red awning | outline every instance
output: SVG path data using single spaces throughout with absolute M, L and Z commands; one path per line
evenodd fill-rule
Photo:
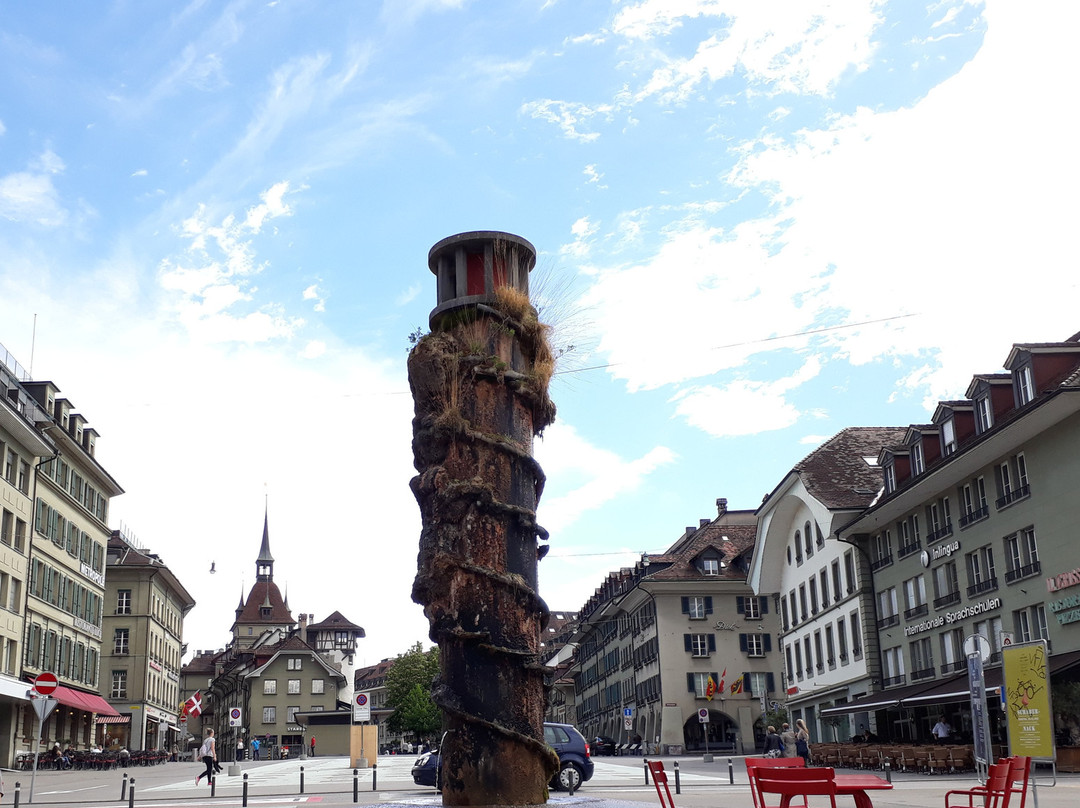
M 98 716 L 96 720 L 96 724 L 126 724 L 130 723 L 130 716 Z
M 64 705 L 89 712 L 96 713 L 100 715 L 115 716 L 119 715 L 113 707 L 99 695 L 77 690 L 63 686 L 58 686 L 51 696 Z

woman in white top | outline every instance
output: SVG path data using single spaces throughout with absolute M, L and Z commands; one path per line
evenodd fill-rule
M 199 755 L 206 767 L 206 771 L 195 778 L 195 784 L 198 785 L 204 774 L 208 781 L 208 784 L 212 785 L 215 764 L 217 759 L 216 750 L 216 745 L 213 729 L 206 729 L 207 736 L 199 750 Z

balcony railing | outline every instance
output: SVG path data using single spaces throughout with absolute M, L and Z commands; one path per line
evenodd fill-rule
M 966 660 L 960 660 L 949 663 L 946 663 L 941 666 L 940 671 L 942 675 L 958 672 L 966 670 Z
M 933 604 L 935 609 L 939 609 L 956 603 L 960 601 L 961 597 L 959 590 L 951 592 L 935 599 Z
M 975 583 L 967 588 L 967 595 L 969 598 L 998 589 L 998 583 L 996 575 L 983 581 Z
M 901 547 L 898 552 L 898 557 L 903 558 L 921 549 L 921 541 L 917 539 Z
M 899 614 L 893 614 L 878 619 L 877 624 L 879 629 L 886 629 L 898 625 L 900 621 Z
M 947 522 L 946 524 L 928 534 L 927 539 L 928 543 L 953 535 L 953 527 L 951 522 Z
M 898 674 L 900 675 L 885 678 L 883 681 L 883 687 L 889 687 L 906 684 L 906 674 Z
M 988 506 L 985 505 L 981 507 L 963 515 L 960 517 L 959 522 L 960 527 L 963 528 L 988 516 Z
M 1007 491 L 1004 495 L 996 500 L 996 508 L 1001 509 L 1015 502 L 1026 498 L 1030 496 L 1030 485 L 1026 484 L 1011 491 Z
M 928 604 L 924 603 L 921 603 L 904 611 L 904 617 L 909 620 L 928 613 Z
M 876 571 L 892 564 L 893 562 L 893 558 L 892 554 L 890 554 L 879 558 L 871 563 L 871 570 Z
M 1029 577 L 1039 574 L 1041 571 L 1041 562 L 1037 559 L 1029 564 L 1007 571 L 1005 578 L 1007 584 Z
M 931 667 L 913 671 L 911 675 L 912 682 L 916 682 L 925 679 L 934 677 L 935 671 L 933 667 Z

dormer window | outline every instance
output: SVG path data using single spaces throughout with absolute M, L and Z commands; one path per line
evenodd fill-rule
M 718 576 L 720 571 L 720 566 L 719 559 L 714 557 L 702 559 L 702 571 L 705 576 Z
M 912 460 L 913 476 L 921 474 L 925 469 L 925 463 L 923 449 L 921 442 L 917 442 L 912 446 L 911 453 Z
M 1023 406 L 1033 400 L 1034 396 L 1034 389 L 1031 365 L 1025 365 L 1017 370 L 1016 375 L 1017 392 L 1020 406 Z
M 976 415 L 979 435 L 986 432 L 993 426 L 993 413 L 989 392 L 976 400 Z
M 896 482 L 895 467 L 893 463 L 889 463 L 884 467 L 885 489 L 886 494 L 891 493 L 896 490 Z
M 942 438 L 943 454 L 947 456 L 955 452 L 957 448 L 957 444 L 954 419 L 950 418 L 942 423 Z

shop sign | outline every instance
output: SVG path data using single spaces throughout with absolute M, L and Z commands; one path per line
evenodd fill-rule
M 967 606 L 961 609 L 943 614 L 912 625 L 906 626 L 904 630 L 906 636 L 911 636 L 968 618 L 980 614 L 1000 608 L 1002 604 L 1001 598 L 996 597 L 987 599 L 981 602 Z
M 154 670 L 158 672 L 162 672 L 162 666 L 158 663 L 152 660 L 149 663 L 149 667 Z
M 83 576 L 97 584 L 99 586 L 104 587 L 105 581 L 104 574 L 94 570 L 93 567 L 85 563 L 80 563 L 80 571 Z
M 1049 592 L 1056 592 L 1073 586 L 1080 585 L 1080 568 L 1062 573 L 1046 579 L 1047 588 Z
M 304 731 L 304 727 L 300 725 L 287 725 L 287 730 L 291 733 L 301 733 Z
M 179 682 L 179 675 L 171 670 L 166 672 L 166 675 L 169 680 L 175 682 Z
M 100 627 L 97 627 L 80 618 L 73 618 L 73 626 L 78 630 L 82 631 L 99 640 L 102 638 L 102 631 Z
M 1075 622 L 1080 621 L 1080 595 L 1074 595 L 1055 601 L 1051 601 L 1049 605 L 1052 612 L 1056 615 L 1059 625 L 1063 625 Z

